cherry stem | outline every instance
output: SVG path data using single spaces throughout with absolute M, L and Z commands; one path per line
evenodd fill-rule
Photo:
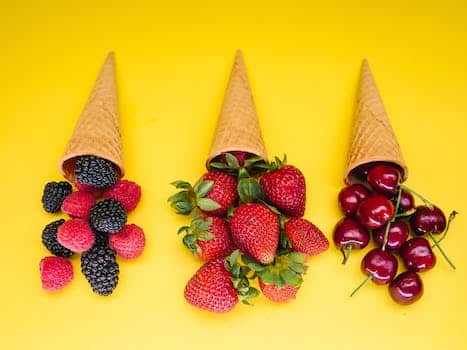
M 439 244 L 445 238 L 450 227 L 451 222 L 453 221 L 458 213 L 457 211 L 452 211 L 449 216 L 448 220 L 447 225 L 441 237 L 441 238 L 436 241 Z
M 423 196 L 419 193 L 408 187 L 408 186 L 404 184 L 400 184 L 400 188 L 406 189 L 405 190 L 410 192 L 419 198 L 423 201 L 425 205 L 429 206 L 431 209 L 433 206 L 433 204 Z
M 395 217 L 397 218 L 406 217 L 410 216 L 415 213 L 416 210 L 414 209 L 410 210 L 409 210 L 405 212 L 397 214 Z
M 368 275 L 366 279 L 355 289 L 354 290 L 350 295 L 351 298 L 354 294 L 356 294 L 359 289 L 360 289 L 372 279 L 372 275 Z
M 351 244 L 345 245 L 347 246 L 341 248 L 341 251 L 343 255 L 343 259 L 342 264 L 345 265 L 349 258 L 353 247 L 352 246 Z
M 401 189 L 402 184 L 400 184 L 398 192 L 398 194 L 395 207 L 394 215 L 387 223 L 385 229 L 383 241 L 382 249 L 384 252 L 387 244 L 388 238 L 388 236 L 389 232 L 391 223 L 392 223 L 396 220 L 397 216 L 398 215 L 396 215 L 399 209 L 402 191 L 402 187 Z
M 447 262 L 451 267 L 451 268 L 455 270 L 456 268 L 455 266 L 444 251 L 439 244 L 439 241 L 436 241 L 436 240 L 432 233 L 430 233 L 432 232 L 428 233 L 429 237 L 431 238 L 434 243 L 433 247 L 437 247 L 440 252 L 443 256 Z

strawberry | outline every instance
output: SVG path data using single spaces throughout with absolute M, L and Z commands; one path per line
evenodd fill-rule
M 209 171 L 201 177 L 195 185 L 191 186 L 188 182 L 180 181 L 176 181 L 171 184 L 177 188 L 183 190 L 168 198 L 171 205 L 178 214 L 188 215 L 197 207 L 203 212 L 212 216 L 224 216 L 232 205 L 236 202 L 238 197 L 237 192 L 237 179 L 233 176 L 223 172 L 217 171 Z
M 306 190 L 305 179 L 300 170 L 293 166 L 289 165 L 285 165 L 286 161 L 286 156 L 283 161 L 276 157 L 276 159 L 270 163 L 270 168 L 269 172 L 263 175 L 260 180 L 260 183 L 263 189 L 266 200 L 271 204 L 279 209 L 284 215 L 291 217 L 303 217 L 305 209 Z
M 325 251 L 329 248 L 329 241 L 319 228 L 309 221 L 304 219 L 290 219 L 285 225 L 284 229 L 286 234 L 290 241 L 292 249 L 310 256 L 316 255 Z
M 216 217 L 209 216 L 201 217 L 202 216 L 194 218 L 190 226 L 184 226 L 179 229 L 178 233 L 187 232 L 183 239 L 183 242 L 186 247 L 201 259 L 207 261 L 221 257 L 225 257 L 233 252 L 234 247 L 230 237 L 230 231 L 227 222 L 223 219 Z
M 286 285 L 280 288 L 273 284 L 266 284 L 259 278 L 259 285 L 263 295 L 272 301 L 280 303 L 289 301 L 295 298 L 299 288 L 288 285 Z
M 240 299 L 247 304 L 247 300 L 260 294 L 256 289 L 249 286 L 249 282 L 246 274 L 250 272 L 249 268 L 245 266 L 240 267 L 238 261 L 239 251 L 235 250 L 228 259 L 217 258 L 206 263 L 202 266 L 188 282 L 185 288 L 184 296 L 188 303 L 199 308 L 207 310 L 211 312 L 220 313 L 228 312 L 234 308 Z
M 268 264 L 273 262 L 279 239 L 279 217 L 264 205 L 255 203 L 256 204 L 243 204 L 237 207 L 234 211 L 230 223 L 231 234 L 235 245 L 243 251 L 263 264 Z
M 230 154 L 236 158 L 236 160 L 241 168 L 244 164 L 247 158 L 248 158 L 252 155 L 250 153 L 242 151 L 230 151 L 228 154 Z M 224 153 L 218 157 L 218 161 L 225 164 L 228 164 L 227 154 L 227 153 Z
M 275 302 L 284 302 L 293 299 L 301 285 L 302 281 L 302 274 L 306 273 L 307 267 L 304 263 L 306 259 L 306 255 L 296 252 L 289 253 L 277 256 L 273 263 L 265 266 L 258 263 L 248 256 L 244 256 L 242 260 L 249 268 L 255 272 L 259 279 L 259 286 L 264 295 L 269 299 Z

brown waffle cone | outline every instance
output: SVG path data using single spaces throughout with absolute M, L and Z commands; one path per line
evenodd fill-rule
M 224 100 L 206 165 L 208 166 L 211 160 L 225 152 L 238 151 L 244 151 L 259 156 L 267 162 L 267 154 L 262 135 L 249 83 L 246 69 L 241 51 L 237 51 L 230 79 L 225 95 Z
M 382 161 L 394 163 L 400 167 L 404 181 L 408 175 L 407 166 L 403 158 L 401 150 L 391 125 L 378 90 L 367 60 L 364 60 L 362 64 L 359 90 L 358 94 L 354 126 L 349 155 L 344 179 L 346 183 L 350 183 L 350 176 L 353 169 L 363 164 L 376 161 Z
M 115 73 L 115 66 L 114 55 L 111 51 L 107 57 L 84 108 L 75 126 L 74 130 L 59 164 L 59 169 L 64 176 L 72 182 L 74 178 L 75 157 L 85 155 L 92 155 L 107 159 L 115 164 L 120 169 L 120 176 L 124 175 L 122 144 L 119 117 Z

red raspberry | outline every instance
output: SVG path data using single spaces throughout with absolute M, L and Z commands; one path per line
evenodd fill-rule
M 141 255 L 145 245 L 145 236 L 143 230 L 138 226 L 134 224 L 124 226 L 123 230 L 117 233 L 109 235 L 109 239 L 110 247 L 121 257 L 125 259 L 132 259 L 136 258 Z
M 82 191 L 78 191 L 73 193 L 66 197 L 61 207 L 61 211 L 73 217 L 88 219 L 91 207 L 95 204 L 95 198 L 91 193 Z
M 96 198 L 100 198 L 102 196 L 103 190 L 98 188 L 96 188 L 90 185 L 82 184 L 77 181 L 73 181 L 75 186 L 78 190 L 79 191 L 87 192 L 91 194 Z
M 71 263 L 66 259 L 62 257 L 49 256 L 42 259 L 39 264 L 41 281 L 42 283 L 42 289 L 50 291 L 55 291 L 61 289 L 70 282 L 73 278 L 73 269 Z
M 103 195 L 104 198 L 111 198 L 116 200 L 122 203 L 126 211 L 129 212 L 135 209 L 140 200 L 141 196 L 141 187 L 134 182 L 126 180 L 120 180 L 111 188 L 106 190 Z
M 86 251 L 90 249 L 94 243 L 94 235 L 90 227 L 86 221 L 82 219 L 77 218 L 71 219 L 62 224 L 58 229 L 57 234 L 57 239 L 60 244 L 74 252 L 82 252 Z

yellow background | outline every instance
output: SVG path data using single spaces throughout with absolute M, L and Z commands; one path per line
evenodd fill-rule
M 0 1 L 0 156 L 1 164 L 0 343 L 2 349 L 223 349 L 252 348 L 285 349 L 289 347 L 308 349 L 411 349 L 422 344 L 425 349 L 465 349 L 467 314 L 466 136 L 467 126 L 467 6 L 465 1 L 411 1 L 412 5 L 379 6 L 373 2 L 331 2 L 315 7 L 307 1 L 281 1 L 235 1 L 232 6 L 222 6 L 223 1 L 182 3 L 169 7 L 152 2 L 116 1 L 95 5 L 96 1 L 78 1 L 79 5 L 63 5 L 64 1 Z M 309 260 L 310 269 L 296 301 L 285 305 L 274 305 L 260 296 L 253 307 L 239 306 L 227 315 L 214 315 L 194 309 L 183 301 L 183 286 L 200 264 L 183 247 L 175 231 L 188 220 L 171 213 L 165 199 L 174 191 L 167 183 L 178 178 L 195 181 L 202 171 L 236 48 L 243 48 L 266 143 L 270 155 L 287 153 L 290 161 L 303 171 L 307 179 L 308 200 L 306 214 L 331 237 L 334 224 L 340 217 L 335 197 L 341 187 L 361 58 L 369 59 L 411 172 L 408 183 L 447 211 L 455 208 L 461 213 L 444 245 L 459 269 L 452 271 L 440 257 L 435 269 L 422 275 L 426 291 L 422 300 L 408 308 L 393 304 L 385 288 L 370 284 L 352 300 L 347 295 L 363 278 L 358 266 L 363 254 L 354 253 L 347 267 L 340 266 L 341 255 L 333 246 L 327 254 Z M 57 217 L 42 212 L 40 198 L 44 182 L 60 179 L 56 165 L 108 50 L 115 49 L 127 175 L 143 186 L 143 201 L 128 220 L 146 228 L 147 248 L 139 261 L 121 262 L 120 284 L 109 299 L 94 295 L 79 271 L 79 259 L 73 258 L 76 280 L 58 294 L 41 291 L 37 262 L 47 253 L 39 241 L 43 226 Z

